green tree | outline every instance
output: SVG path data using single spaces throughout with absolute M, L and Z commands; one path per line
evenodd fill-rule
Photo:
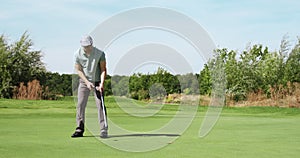
M 60 85 L 62 89 L 62 93 L 61 94 L 65 96 L 72 96 L 72 75 L 68 74 L 64 74 L 60 75 L 61 79 L 61 83 Z
M 200 93 L 202 95 L 210 95 L 211 93 L 212 88 L 211 73 L 209 69 L 207 64 L 205 64 L 203 69 L 202 69 L 200 73 L 199 77 L 198 81 L 199 79 Z
M 178 78 L 167 71 L 161 68 L 158 68 L 157 72 L 153 74 L 144 74 L 140 73 L 134 74 L 129 78 L 129 91 L 131 98 L 140 100 L 143 99 L 148 99 L 150 98 L 149 89 L 153 90 L 157 88 L 158 92 L 163 92 L 167 94 L 178 93 L 180 93 L 180 84 Z M 153 93 L 154 95 L 154 91 L 152 91 Z M 161 90 L 164 89 L 163 91 Z
M 38 78 L 42 73 L 46 71 L 44 64 L 41 60 L 42 56 L 41 51 L 36 51 L 32 50 L 33 43 L 31 39 L 29 39 L 29 35 L 25 32 L 18 41 L 15 42 L 10 45 L 7 44 L 6 40 L 2 34 L 0 41 L 0 51 L 1 55 L 0 56 L 1 78 L 0 97 L 11 98 L 13 94 L 13 90 L 14 86 L 18 86 L 20 82 L 26 83 L 33 80 Z
M 226 58 L 227 54 L 225 51 L 219 50 L 215 50 L 215 53 L 213 58 L 208 62 L 208 66 L 210 71 L 212 87 L 211 95 L 215 96 L 213 97 L 215 98 L 213 103 L 217 105 L 219 105 L 219 103 L 223 102 L 226 90 L 226 76 L 225 72 L 226 64 Z
M 264 53 L 267 51 L 263 51 L 263 49 L 262 45 L 254 45 L 250 50 L 246 51 L 243 52 L 240 57 L 241 58 L 240 65 L 240 69 L 242 70 L 242 74 L 241 87 L 245 93 L 245 94 L 251 91 L 254 91 L 258 89 L 262 83 L 262 75 L 261 77 L 258 70 L 258 66 L 260 61 L 264 56 Z
M 188 73 L 183 75 L 178 75 L 178 79 L 179 79 L 182 91 L 186 94 L 199 94 L 199 83 L 197 79 L 197 76 L 192 73 Z
M 140 73 L 136 73 L 138 74 L 133 74 L 129 79 L 129 91 L 131 98 L 139 100 L 146 99 L 150 98 L 149 97 L 149 93 L 148 91 L 149 87 L 150 79 L 149 75 L 147 75 Z
M 259 62 L 257 69 L 258 71 L 258 75 L 260 76 L 261 80 L 262 81 L 260 86 L 256 87 L 261 89 L 266 93 L 268 93 L 269 89 L 270 86 L 274 86 L 274 85 L 282 83 L 282 77 L 283 77 L 282 73 L 283 59 L 281 55 L 280 57 L 280 54 L 276 52 L 269 52 L 265 54 L 263 59 Z
M 287 59 L 284 74 L 284 78 L 287 83 L 287 81 L 294 82 L 300 82 L 300 38 L 298 38 L 298 42 L 292 50 Z
M 108 96 L 113 94 L 111 84 L 112 86 L 112 77 L 110 75 L 106 75 L 106 77 L 104 87 L 105 91 L 105 95 Z
M 9 63 L 9 48 L 3 35 L 1 35 L 0 38 L 0 74 L 1 72 L 0 81 L 0 97 L 3 98 L 8 98 L 11 96 L 10 92 L 11 94 L 12 82 L 11 84 L 12 78 L 12 77 L 10 73 L 11 69 Z
M 112 76 L 111 81 L 112 94 L 118 96 L 129 96 L 129 78 L 128 76 L 124 76 L 114 75 L 116 76 Z
M 180 93 L 180 84 L 178 79 L 177 76 L 172 75 L 171 73 L 166 70 L 165 70 L 162 68 L 158 68 L 157 72 L 154 74 L 150 75 L 150 86 L 155 85 L 153 84 L 158 84 L 162 85 L 162 86 L 165 90 L 166 94 L 179 93 Z

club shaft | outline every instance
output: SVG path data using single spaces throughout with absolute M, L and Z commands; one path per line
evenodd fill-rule
M 107 125 L 107 121 L 105 108 L 103 96 L 103 93 L 100 93 L 100 97 L 102 109 L 104 120 L 104 124 L 106 129 L 108 126 Z

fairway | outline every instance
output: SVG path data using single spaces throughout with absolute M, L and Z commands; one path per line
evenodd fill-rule
M 121 151 L 107 145 L 100 141 L 87 131 L 85 134 L 86 137 L 73 139 L 70 137 L 74 130 L 75 126 L 75 103 L 72 99 L 59 101 L 33 101 L 11 100 L 2 99 L 0 102 L 0 157 L 7 158 L 29 157 L 27 158 L 44 157 L 54 158 L 59 157 L 69 158 L 102 157 L 108 158 L 111 157 L 128 157 L 132 158 L 139 157 L 147 158 L 160 157 L 174 157 L 185 158 L 189 157 L 224 158 L 233 158 L 254 157 L 263 158 L 290 157 L 292 158 L 300 156 L 300 109 L 268 107 L 236 108 L 224 108 L 221 116 L 211 132 L 207 136 L 203 138 L 198 137 L 200 127 L 206 111 L 208 107 L 199 107 L 198 111 L 190 127 L 181 135 L 172 134 L 150 135 L 145 134 L 127 135 L 115 135 L 107 139 L 116 143 L 128 140 L 133 137 L 145 137 L 148 139 L 154 139 L 166 137 L 179 138 L 160 149 L 147 152 L 131 152 Z M 119 124 L 124 128 L 138 131 L 143 133 L 161 126 L 168 121 L 177 110 L 176 105 L 166 105 L 160 110 L 159 115 L 146 118 L 131 116 L 121 111 L 114 101 L 114 97 L 106 97 L 106 103 L 110 120 Z M 132 146 L 139 146 L 146 142 L 133 142 Z

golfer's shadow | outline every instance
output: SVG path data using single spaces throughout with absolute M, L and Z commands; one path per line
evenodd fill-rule
M 129 137 L 163 137 L 161 136 L 168 137 L 178 137 L 181 135 L 177 134 L 154 134 L 140 133 L 142 134 L 136 133 L 138 134 L 131 134 L 115 135 L 107 135 L 109 136 L 105 139 L 114 138 Z M 90 135 L 88 136 L 83 136 L 86 137 L 100 137 L 100 135 Z

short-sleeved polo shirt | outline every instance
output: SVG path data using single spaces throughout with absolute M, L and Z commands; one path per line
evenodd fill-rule
M 93 49 L 90 55 L 86 55 L 82 47 L 76 52 L 75 57 L 75 64 L 77 64 L 81 66 L 84 73 L 87 79 L 92 82 L 97 82 L 101 81 L 101 77 L 100 76 L 101 72 L 100 67 L 100 62 L 106 62 L 105 53 L 95 47 L 93 47 Z

